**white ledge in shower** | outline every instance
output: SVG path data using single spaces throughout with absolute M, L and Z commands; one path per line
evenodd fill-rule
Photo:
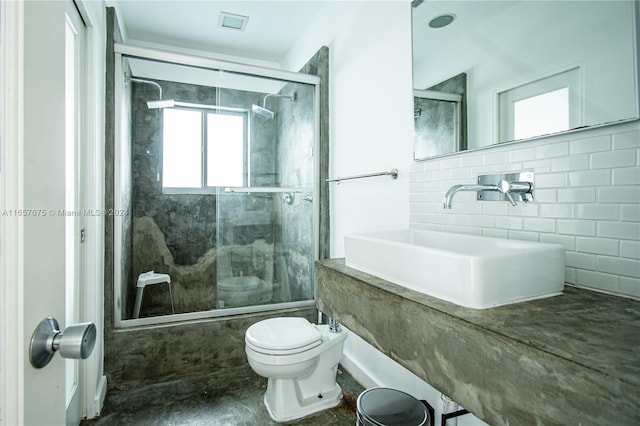
M 428 295 L 468 308 L 482 309 L 558 295 L 563 292 L 565 267 L 564 248 L 560 245 L 433 231 L 404 229 L 345 235 L 345 262 L 347 266 Z

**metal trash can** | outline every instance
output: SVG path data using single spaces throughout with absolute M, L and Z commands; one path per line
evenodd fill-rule
M 429 415 L 424 405 L 418 400 L 412 396 L 401 391 L 389 388 L 373 388 L 364 391 L 359 396 L 357 400 L 357 413 L 356 426 L 425 426 L 429 424 Z

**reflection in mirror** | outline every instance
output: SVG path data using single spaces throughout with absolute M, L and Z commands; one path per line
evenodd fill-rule
M 435 156 L 447 154 L 466 149 L 467 144 L 466 115 L 466 74 L 462 73 L 443 82 L 435 85 L 423 91 L 414 90 L 414 160 L 420 160 Z
M 638 118 L 638 103 L 636 42 L 637 36 L 635 22 L 638 12 L 634 1 L 528 1 L 522 0 L 500 1 L 432 1 L 414 2 L 413 15 L 413 73 L 415 90 L 424 90 L 461 73 L 467 74 L 466 115 L 467 144 L 461 144 L 460 149 L 474 149 L 498 143 L 546 135 L 559 132 Z M 415 157 L 420 160 L 432 155 L 448 154 L 438 151 Z

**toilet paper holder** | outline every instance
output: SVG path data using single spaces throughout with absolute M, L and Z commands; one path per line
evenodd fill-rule
M 50 361 L 58 350 L 63 358 L 78 359 L 86 359 L 92 352 L 95 344 L 96 336 L 96 328 L 94 324 L 89 322 L 76 324 L 67 327 L 64 332 L 60 332 L 58 323 L 55 318 L 49 317 L 42 320 L 36 328 L 31 338 L 29 352 L 30 361 L 33 367 L 38 368 L 44 368 Z

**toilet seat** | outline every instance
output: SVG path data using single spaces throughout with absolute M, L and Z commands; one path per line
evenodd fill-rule
M 253 276 L 243 276 L 238 277 L 230 277 L 222 279 L 217 283 L 218 288 L 227 291 L 243 292 L 259 290 L 263 287 L 263 281 L 257 277 Z
M 319 330 L 305 319 L 296 317 L 287 317 L 283 318 L 273 318 L 261 321 L 250 326 L 245 334 L 245 341 L 248 347 L 257 352 L 270 355 L 288 355 L 303 352 L 311 349 L 321 344 L 322 340 L 322 335 Z

